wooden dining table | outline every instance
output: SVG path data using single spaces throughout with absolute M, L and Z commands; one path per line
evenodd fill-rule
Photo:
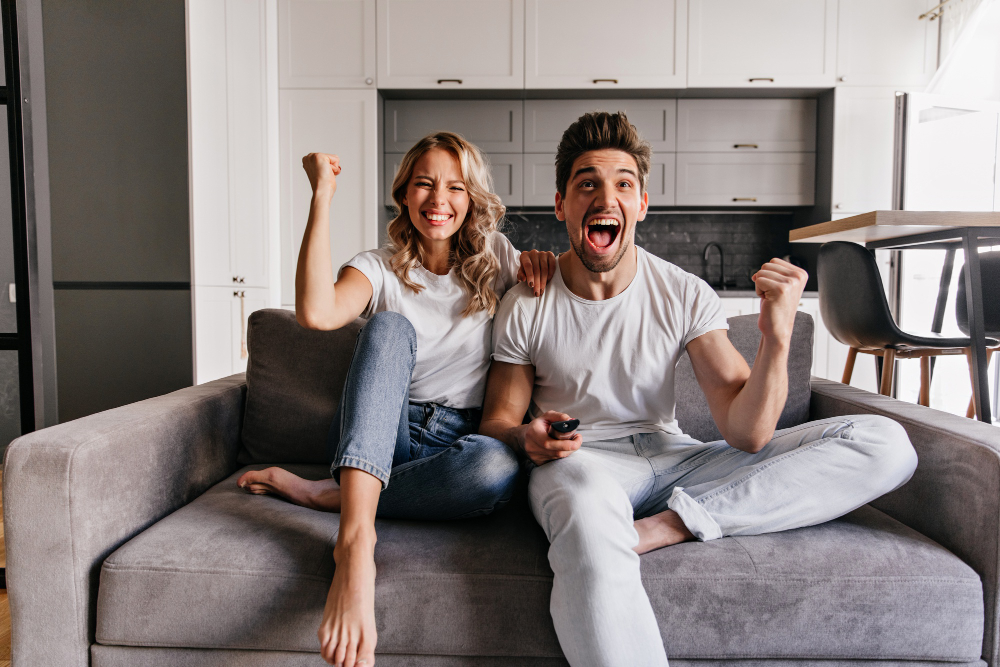
M 971 372 L 974 404 L 978 418 L 987 423 L 992 423 L 987 374 L 988 362 L 984 321 L 982 282 L 977 249 L 983 246 L 1000 245 L 1000 212 L 899 211 L 887 210 L 861 214 L 790 230 L 789 239 L 792 243 L 824 243 L 834 241 L 846 241 L 860 244 L 869 249 L 943 249 L 948 251 L 940 285 L 933 326 L 939 334 L 944 313 L 955 250 L 963 248 L 968 269 L 964 272 L 971 344 Z

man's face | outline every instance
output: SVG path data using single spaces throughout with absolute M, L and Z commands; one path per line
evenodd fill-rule
M 565 196 L 556 193 L 556 218 L 565 221 L 571 245 L 585 267 L 591 272 L 602 273 L 612 271 L 633 244 L 636 222 L 644 219 L 648 206 L 648 195 L 642 191 L 636 161 L 629 153 L 615 149 L 602 149 L 587 152 L 576 159 L 571 170 Z

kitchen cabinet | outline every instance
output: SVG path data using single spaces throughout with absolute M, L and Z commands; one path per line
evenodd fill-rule
M 487 153 L 521 153 L 523 149 L 523 103 L 519 100 L 386 100 L 384 114 L 384 150 L 388 153 L 406 153 L 420 138 L 437 131 L 446 130 L 457 133 Z
M 680 206 L 808 206 L 814 204 L 815 154 L 811 153 L 677 153 L 676 204 Z
M 736 87 L 745 88 L 832 87 L 835 82 L 837 26 L 837 0 L 689 0 L 688 53 L 688 87 Z
M 676 125 L 677 101 L 672 99 L 620 99 L 598 100 L 574 99 L 558 99 L 554 100 L 528 100 L 524 102 L 524 153 L 549 153 L 554 156 L 564 131 L 583 114 L 594 111 L 625 112 L 629 120 L 638 130 L 644 139 L 650 143 L 653 152 L 672 152 L 676 150 Z
M 687 29 L 687 0 L 619 0 L 612 5 L 601 0 L 527 0 L 525 18 L 525 89 L 554 89 L 559 88 L 590 89 L 682 88 L 686 87 Z M 618 22 L 627 27 L 627 36 L 622 38 L 610 25 Z
M 264 2 L 240 2 L 236 0 L 207 0 L 190 6 L 189 29 L 190 70 L 189 96 L 190 114 L 190 147 L 193 283 L 199 285 L 240 285 L 248 287 L 268 287 L 268 192 L 266 130 L 266 69 L 264 57 Z
M 278 0 L 278 45 L 279 87 L 284 88 L 375 88 L 377 74 L 376 65 L 376 0 Z
M 390 89 L 415 88 L 449 90 L 457 89 L 524 88 L 524 0 L 378 0 L 377 5 L 378 87 Z
M 499 154 L 495 153 L 487 156 L 490 169 L 493 179 L 494 191 L 501 199 L 504 205 L 508 207 L 519 207 L 524 205 L 522 192 L 523 182 L 522 170 L 523 166 L 523 157 L 519 154 Z M 404 154 L 400 153 L 391 154 L 387 153 L 384 160 L 384 203 L 387 207 L 396 205 L 392 197 L 392 184 Z
M 729 318 L 738 316 L 747 315 L 759 312 L 759 299 L 754 297 L 728 297 L 724 293 L 720 293 L 721 299 L 726 317 Z
M 814 152 L 816 139 L 816 101 L 808 99 L 684 99 L 677 103 L 677 152 L 726 152 L 743 153 L 766 152 Z
M 523 206 L 554 206 L 554 199 L 556 191 L 555 158 L 554 154 L 524 154 L 524 187 Z M 674 153 L 654 153 L 651 158 L 647 187 L 650 206 L 673 206 L 675 202 L 675 176 L 676 170 Z
M 321 90 L 295 89 L 279 91 L 279 136 L 281 271 L 281 303 L 294 304 L 294 279 L 296 262 L 307 220 L 312 191 L 300 159 L 311 151 L 338 154 L 343 171 L 337 178 L 337 191 L 331 204 L 330 218 L 332 263 L 334 271 L 359 252 L 378 247 L 378 144 L 377 140 L 378 108 L 377 93 L 373 90 Z
M 194 288 L 195 310 L 195 346 L 196 368 L 195 385 L 245 371 L 247 363 L 246 350 L 247 319 L 252 312 L 268 307 L 267 289 L 202 286 Z
M 840 86 L 834 92 L 834 118 L 832 196 L 834 214 L 851 214 L 892 209 L 895 105 L 896 87 L 874 87 Z
M 939 21 L 918 20 L 919 16 L 938 3 L 934 0 L 839 0 L 837 67 L 837 82 L 853 86 L 923 86 L 929 83 L 937 67 Z

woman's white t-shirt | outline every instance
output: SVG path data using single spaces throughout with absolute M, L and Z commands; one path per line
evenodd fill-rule
M 340 268 L 351 267 L 363 273 L 371 283 L 373 292 L 370 302 L 361 316 L 367 318 L 381 311 L 396 312 L 406 317 L 414 327 L 417 338 L 416 363 L 411 381 L 409 400 L 415 403 L 435 403 L 455 408 L 480 408 L 483 402 L 487 372 L 490 364 L 492 329 L 492 317 L 484 311 L 462 317 L 470 297 L 458 280 L 454 269 L 445 276 L 435 274 L 420 266 L 410 271 L 410 279 L 425 287 L 417 294 L 400 282 L 390 266 L 391 251 L 383 249 L 361 252 Z M 520 254 L 503 234 L 495 233 L 491 241 L 500 265 L 500 272 L 492 287 L 499 298 L 517 282 Z

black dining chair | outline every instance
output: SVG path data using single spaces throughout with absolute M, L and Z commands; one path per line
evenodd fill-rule
M 836 340 L 850 347 L 842 382 L 849 385 L 858 352 L 883 357 L 882 371 L 879 380 L 880 394 L 891 395 L 895 363 L 897 359 L 919 358 L 921 363 L 921 383 L 918 403 L 928 406 L 930 391 L 930 356 L 970 354 L 971 340 L 967 337 L 948 337 L 933 333 L 915 334 L 902 331 L 892 317 L 874 256 L 861 245 L 845 242 L 831 242 L 823 245 L 819 252 L 817 272 L 821 316 L 827 329 Z M 997 340 L 988 339 L 986 344 L 996 346 Z
M 984 326 L 987 337 L 1000 338 L 1000 252 L 979 253 L 982 290 Z M 966 295 L 966 287 L 965 278 L 966 264 L 959 271 L 958 286 L 956 296 L 956 318 L 959 329 L 968 336 L 970 329 Z M 966 416 L 975 417 L 975 404 L 971 397 Z M 997 347 L 988 345 L 987 350 L 987 364 Z M 968 356 L 971 376 L 973 369 L 970 352 Z M 998 387 L 994 386 L 993 391 L 997 391 Z

